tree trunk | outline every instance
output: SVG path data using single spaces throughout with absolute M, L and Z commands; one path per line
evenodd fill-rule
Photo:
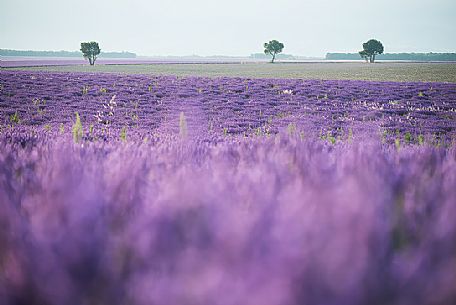
M 276 54 L 277 53 L 274 53 L 272 58 L 271 63 L 274 63 L 275 58 Z
M 373 54 L 373 59 L 372 61 L 374 64 L 375 60 L 375 56 L 377 55 Z

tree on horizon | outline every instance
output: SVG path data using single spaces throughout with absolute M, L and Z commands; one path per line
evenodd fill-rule
M 363 43 L 363 50 L 359 52 L 359 55 L 367 61 L 374 64 L 376 55 L 381 54 L 384 52 L 384 48 L 381 42 L 377 40 L 373 39 L 371 39 L 365 43 Z
M 264 53 L 267 54 L 272 55 L 272 58 L 271 63 L 275 63 L 274 62 L 276 55 L 276 54 L 281 53 L 284 47 L 284 44 L 276 40 L 272 40 L 267 43 L 264 43 L 264 49 L 265 47 Z
M 89 60 L 90 65 L 94 65 L 97 58 L 97 55 L 99 55 L 101 51 L 97 42 L 91 41 L 93 42 L 82 42 L 81 45 L 81 49 L 80 49 L 83 54 L 84 58 Z

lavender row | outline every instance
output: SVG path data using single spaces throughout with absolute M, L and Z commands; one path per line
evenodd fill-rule
M 456 125 L 456 85 L 441 83 L 401 83 L 350 81 L 290 80 L 225 78 L 216 79 L 193 77 L 181 78 L 177 77 L 130 75 L 71 73 L 57 73 L 13 71 L 2 71 L 0 75 L 0 118 L 5 126 L 13 124 L 55 130 L 62 124 L 71 127 L 77 111 L 87 130 L 92 125 L 92 132 L 106 131 L 108 125 L 117 136 L 122 128 L 128 128 L 132 133 L 147 135 L 159 133 L 175 134 L 179 132 L 179 116 L 182 111 L 185 115 L 192 135 L 202 138 L 224 135 L 272 135 L 290 125 L 299 132 L 321 136 L 341 137 L 351 132 L 358 134 L 373 131 L 382 137 L 392 139 L 407 134 L 417 142 L 419 135 L 451 142 L 455 135 Z
M 456 276 L 456 150 L 452 149 L 409 146 L 399 150 L 373 142 L 358 142 L 336 146 L 282 135 L 278 138 L 246 139 L 238 142 L 226 141 L 217 146 L 175 141 L 147 144 L 88 143 L 76 146 L 70 139 L 40 144 L 28 151 L 7 143 L 0 152 L 0 260 L 2 267 L 0 282 L 0 302 L 6 304 L 236 304 L 453 304 L 456 299 L 454 280 Z

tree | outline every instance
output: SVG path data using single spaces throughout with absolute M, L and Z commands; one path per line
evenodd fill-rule
M 265 47 L 264 53 L 267 54 L 272 55 L 272 58 L 271 63 L 275 63 L 274 62 L 276 55 L 276 54 L 281 53 L 284 47 L 284 44 L 276 40 L 272 40 L 267 43 L 264 43 L 264 49 Z
M 100 49 L 98 44 L 99 43 L 91 41 L 93 42 L 82 42 L 81 45 L 81 49 L 80 49 L 83 54 L 84 58 L 89 60 L 90 65 L 94 65 L 97 57 L 97 55 L 99 55 L 101 50 Z
M 384 52 L 384 48 L 381 42 L 377 40 L 373 39 L 372 39 L 363 44 L 363 50 L 359 52 L 360 56 L 371 63 L 374 63 L 376 55 L 381 54 Z

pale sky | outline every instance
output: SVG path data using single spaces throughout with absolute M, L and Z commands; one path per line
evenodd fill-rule
M 263 43 L 275 38 L 285 44 L 283 53 L 304 56 L 323 56 L 328 52 L 356 52 L 362 49 L 362 43 L 373 37 L 383 42 L 386 52 L 456 52 L 456 0 L 436 0 L 432 1 L 412 0 L 349 0 L 343 1 L 331 0 L 234 0 L 228 1 L 206 0 L 171 0 L 165 1 L 147 0 L 0 0 L 0 48 L 27 50 L 78 50 L 81 41 L 98 41 L 103 51 L 130 51 L 142 55 L 216 55 L 247 56 L 253 53 L 261 53 Z

